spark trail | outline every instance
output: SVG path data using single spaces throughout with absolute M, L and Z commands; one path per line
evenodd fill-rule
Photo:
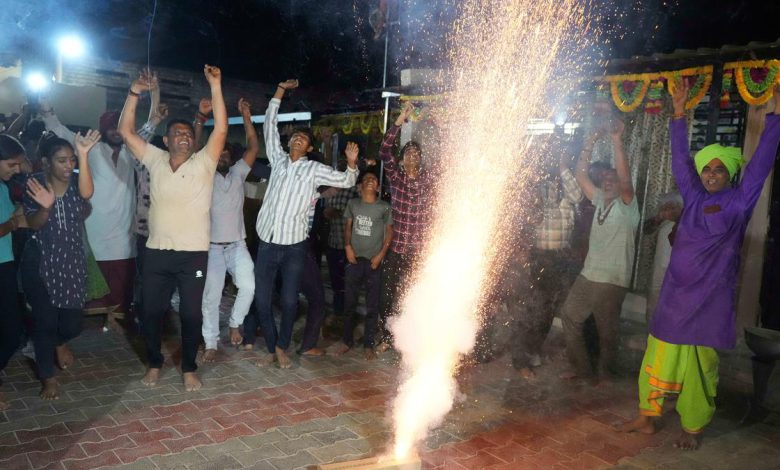
M 422 258 L 402 301 L 402 312 L 391 324 L 397 350 L 402 354 L 403 377 L 394 404 L 395 439 L 394 450 L 396 459 L 406 457 L 431 429 L 439 425 L 451 408 L 456 390 L 455 376 L 460 360 L 473 348 L 480 323 L 480 313 L 487 289 L 494 281 L 495 266 L 499 265 L 516 228 L 507 208 L 517 201 L 512 195 L 530 176 L 536 155 L 521 148 L 526 140 L 525 131 L 530 118 L 549 115 L 548 79 L 557 68 L 561 47 L 586 24 L 581 3 L 575 0 L 466 0 L 456 3 L 460 15 L 447 39 L 449 69 L 440 77 L 448 90 L 446 104 L 439 110 L 441 141 L 435 151 L 440 179 L 432 232 Z M 426 155 L 434 154 L 426 141 Z

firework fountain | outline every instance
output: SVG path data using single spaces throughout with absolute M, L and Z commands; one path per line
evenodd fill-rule
M 455 377 L 460 361 L 474 346 L 486 293 L 516 231 L 517 213 L 511 206 L 517 202 L 516 194 L 534 174 L 535 159 L 540 155 L 527 146 L 525 131 L 531 118 L 551 115 L 548 81 L 555 71 L 572 69 L 571 64 L 561 64 L 561 48 L 585 29 L 584 6 L 578 0 L 464 0 L 456 3 L 459 15 L 446 42 L 448 68 L 439 78 L 448 91 L 446 98 L 434 117 L 439 130 L 438 144 L 424 140 L 425 158 L 437 158 L 435 169 L 441 176 L 436 192 L 436 207 L 431 236 L 402 301 L 402 312 L 390 325 L 395 338 L 394 347 L 402 354 L 402 378 L 392 409 L 395 431 L 393 456 L 388 456 L 385 467 L 366 464 L 365 468 L 419 468 L 404 465 L 430 430 L 439 425 L 452 407 L 457 388 Z
M 468 0 L 460 3 L 460 15 L 448 40 L 450 66 L 443 80 L 450 90 L 442 113 L 451 118 L 443 127 L 438 168 L 441 175 L 432 234 L 403 302 L 402 313 L 391 325 L 397 350 L 402 354 L 403 379 L 394 403 L 395 441 L 395 458 L 404 458 L 451 409 L 456 390 L 455 373 L 462 357 L 473 348 L 480 323 L 480 310 L 495 266 L 502 264 L 502 254 L 510 251 L 503 241 L 512 240 L 514 218 L 507 218 L 507 206 L 513 203 L 511 196 L 533 172 L 535 154 L 521 151 L 526 138 L 524 130 L 531 118 L 550 114 L 547 84 L 560 56 L 558 52 L 570 31 L 581 29 L 584 16 L 580 3 L 575 0 Z M 530 171 L 514 171 L 524 166 Z

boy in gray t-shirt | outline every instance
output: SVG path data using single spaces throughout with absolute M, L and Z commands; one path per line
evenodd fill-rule
M 340 355 L 346 352 L 353 346 L 357 299 L 361 285 L 366 282 L 366 315 L 364 337 L 364 353 L 367 360 L 375 359 L 374 342 L 378 319 L 381 288 L 381 264 L 389 248 L 393 235 L 391 206 L 378 198 L 378 178 L 373 172 L 362 173 L 359 183 L 360 197 L 349 201 L 344 212 L 346 223 L 344 236 L 346 256 L 348 263 L 345 269 L 345 316 L 342 342 L 336 344 L 329 349 L 331 354 Z

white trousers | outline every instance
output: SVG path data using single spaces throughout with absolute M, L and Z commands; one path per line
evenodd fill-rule
M 242 324 L 254 298 L 255 283 L 254 272 L 254 265 L 244 240 L 224 245 L 211 244 L 209 249 L 207 275 L 203 296 L 202 309 L 203 318 L 202 333 L 205 343 L 206 349 L 217 349 L 220 334 L 219 323 L 219 313 L 226 272 L 230 274 L 238 290 L 229 321 L 229 326 L 236 329 Z

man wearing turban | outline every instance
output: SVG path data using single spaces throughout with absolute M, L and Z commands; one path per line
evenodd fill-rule
M 765 180 L 772 169 L 780 140 L 780 86 L 775 87 L 775 111 L 766 116 L 765 127 L 754 155 L 745 167 L 740 183 L 732 184 L 743 163 L 740 149 L 715 144 L 705 147 L 690 160 L 687 126 L 684 109 L 689 88 L 679 82 L 673 95 L 674 117 L 670 124 L 673 174 L 684 202 L 684 210 L 678 225 L 670 260 L 650 327 L 647 347 L 639 373 L 639 417 L 621 426 L 621 431 L 655 432 L 654 419 L 661 415 L 665 398 L 671 394 L 677 394 L 676 409 L 681 418 L 682 432 L 674 446 L 688 451 L 698 448 L 703 430 L 710 422 L 715 410 L 714 400 L 718 382 L 718 357 L 716 349 L 732 349 L 736 342 L 735 307 L 736 289 L 740 252 L 749 219 L 760 195 Z

